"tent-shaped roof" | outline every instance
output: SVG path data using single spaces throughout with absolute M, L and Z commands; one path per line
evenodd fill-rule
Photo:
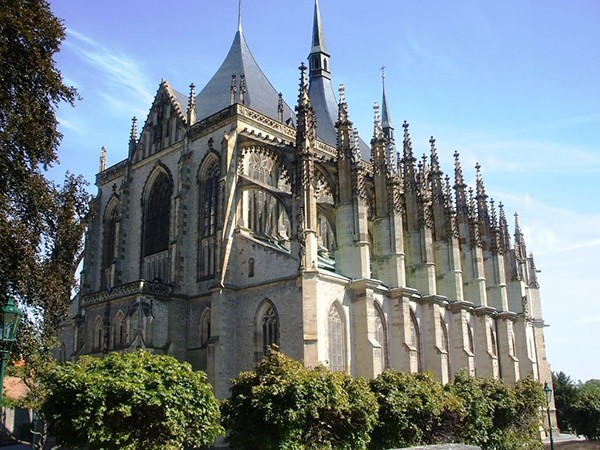
M 244 97 L 244 104 L 249 107 L 273 119 L 278 120 L 278 104 L 279 98 L 278 93 L 262 71 L 253 56 L 244 37 L 240 26 L 239 26 L 228 54 L 220 67 L 208 83 L 196 97 L 197 120 L 201 120 L 225 108 L 231 104 L 231 87 L 232 75 L 236 75 L 238 90 L 240 90 L 240 75 L 244 74 L 246 86 L 246 91 Z M 284 110 L 283 117 L 285 122 L 294 116 L 290 107 L 284 101 Z

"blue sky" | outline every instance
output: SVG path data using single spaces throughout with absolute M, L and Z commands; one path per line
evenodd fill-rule
M 452 175 L 454 150 L 459 150 L 465 175 L 473 185 L 475 163 L 480 162 L 488 195 L 504 203 L 507 215 L 518 212 L 529 251 L 534 254 L 540 280 L 548 355 L 553 370 L 563 370 L 576 379 L 600 378 L 600 295 L 597 282 L 600 257 L 600 63 L 597 52 L 600 41 L 600 4 L 595 0 L 506 0 L 502 2 L 420 0 L 416 1 L 380 0 L 371 2 L 320 0 L 320 5 L 334 84 L 345 83 L 350 116 L 367 142 L 372 134 L 372 102 L 381 100 L 380 66 L 385 65 L 388 100 L 397 136 L 401 136 L 403 119 L 410 123 L 413 146 L 418 155 L 429 150 L 428 137 L 434 134 L 444 171 Z M 192 81 L 200 91 L 220 65 L 230 47 L 237 25 L 238 0 L 192 1 L 105 0 L 101 2 L 74 0 L 51 0 L 53 12 L 64 20 L 69 33 L 56 60 L 67 83 L 77 87 L 82 98 L 75 108 L 62 107 L 58 113 L 64 138 L 59 153 L 60 163 L 50 174 L 60 180 L 66 171 L 83 174 L 91 183 L 95 179 L 101 145 L 107 148 L 109 166 L 126 158 L 132 116 L 143 123 L 162 77 L 180 92 L 187 93 Z M 243 0 L 243 29 L 250 48 L 264 72 L 290 105 L 296 102 L 300 64 L 310 51 L 313 0 Z

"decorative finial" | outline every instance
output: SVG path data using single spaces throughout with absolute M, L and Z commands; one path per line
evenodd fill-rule
M 105 146 L 102 146 L 101 149 L 100 160 L 99 171 L 102 172 L 106 170 L 106 162 L 107 152 Z
M 483 181 L 483 178 L 481 172 L 481 165 L 477 162 L 475 166 L 476 172 L 476 179 L 477 199 L 481 200 L 487 198 Z
M 375 139 L 379 138 L 383 136 L 383 131 L 381 126 L 381 122 L 380 109 L 378 102 L 374 102 L 373 108 L 374 114 L 374 137 Z
M 306 73 L 307 67 L 303 61 L 299 67 L 299 69 L 301 72 L 300 78 L 299 95 L 298 104 L 304 104 L 308 98 L 308 87 Z
M 132 123 L 130 137 L 130 141 L 132 142 L 136 142 L 137 140 L 137 118 L 134 116 L 132 119 Z
M 239 0 L 238 13 L 238 32 L 242 33 L 242 0 Z
M 232 74 L 231 84 L 230 91 L 230 104 L 232 104 L 236 103 L 237 93 L 237 79 L 235 74 Z
M 240 76 L 240 102 L 243 106 L 245 103 L 246 83 L 245 79 L 245 75 L 243 72 Z
M 195 84 L 191 83 L 189 87 L 190 87 L 190 91 L 188 101 L 188 108 L 187 113 L 188 125 L 190 126 L 194 124 L 196 120 L 196 116 L 195 93 Z
M 284 106 L 282 94 L 283 93 L 279 92 L 278 97 L 278 118 L 279 122 L 283 122 L 284 120 Z
M 339 95 L 339 104 L 346 103 L 345 94 L 345 86 L 342 84 L 340 84 L 338 89 Z

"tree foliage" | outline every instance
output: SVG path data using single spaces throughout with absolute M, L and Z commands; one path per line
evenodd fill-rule
M 570 418 L 572 412 L 571 407 L 577 391 L 577 386 L 570 376 L 561 371 L 557 373 L 552 372 L 552 382 L 554 390 L 554 399 L 556 410 L 556 415 L 559 429 L 562 431 L 567 431 L 571 429 Z
M 457 404 L 454 398 L 445 391 L 441 383 L 435 380 L 430 373 L 411 374 L 387 370 L 369 383 L 379 405 L 379 420 L 373 431 L 372 436 L 371 448 L 375 449 L 413 446 L 423 444 L 431 444 L 445 441 L 440 433 L 451 411 L 456 410 Z
M 56 110 L 61 103 L 73 104 L 77 94 L 74 88 L 65 85 L 53 59 L 65 36 L 64 25 L 52 13 L 46 0 L 0 0 L 0 304 L 12 294 L 25 314 L 14 351 L 15 358 L 24 359 L 25 365 L 20 371 L 22 377 L 32 390 L 26 406 L 36 407 L 43 394 L 37 390 L 36 374 L 50 370 L 52 350 L 56 343 L 57 327 L 66 315 L 75 281 L 75 273 L 88 211 L 89 197 L 85 190 L 86 183 L 82 178 L 67 174 L 61 186 L 45 178 L 46 170 L 58 162 L 57 150 L 62 136 L 57 130 Z
M 371 430 L 377 418 L 377 403 L 366 382 L 360 378 L 356 379 L 344 373 L 332 372 L 321 366 L 314 369 L 307 369 L 300 363 L 272 349 L 254 371 L 242 373 L 232 380 L 231 396 L 222 404 L 223 424 L 230 432 L 228 440 L 232 448 L 245 449 L 360 449 L 366 448 Z
M 380 449 L 441 443 L 458 442 L 480 446 L 484 449 L 516 450 L 542 448 L 537 433 L 539 426 L 539 410 L 543 401 L 543 392 L 540 384 L 529 378 L 522 379 L 512 387 L 499 380 L 468 377 L 465 373 L 459 373 L 454 381 L 444 386 L 427 373 L 413 374 L 385 371 L 370 383 L 379 404 L 379 420 L 373 432 L 371 449 Z
M 51 435 L 55 436 L 59 444 L 75 448 L 104 449 L 179 449 L 185 446 L 195 448 L 212 443 L 223 431 L 219 423 L 219 402 L 215 399 L 204 373 L 193 371 L 188 363 L 180 363 L 171 357 L 156 355 L 141 350 L 136 352 L 123 354 L 112 353 L 103 359 L 84 357 L 77 362 L 57 366 L 46 378 L 47 393 L 42 408 L 48 422 Z
M 570 405 L 569 412 L 570 423 L 575 432 L 591 440 L 600 440 L 600 380 L 589 380 L 577 388 L 572 404 Z

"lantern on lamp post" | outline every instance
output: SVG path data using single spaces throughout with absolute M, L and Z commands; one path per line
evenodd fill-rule
M 545 395 L 546 399 L 547 411 L 549 430 L 549 435 L 551 447 L 551 450 L 554 450 L 554 445 L 552 427 L 551 417 L 550 410 L 550 405 L 552 397 L 552 390 L 549 386 L 547 381 L 546 381 L 543 388 Z
M 20 321 L 23 316 L 23 312 L 15 306 L 13 297 L 9 295 L 8 300 L 0 309 L 0 356 L 1 360 L 0 373 L 0 407 L 2 402 L 2 393 L 5 370 L 7 361 L 15 341 Z

